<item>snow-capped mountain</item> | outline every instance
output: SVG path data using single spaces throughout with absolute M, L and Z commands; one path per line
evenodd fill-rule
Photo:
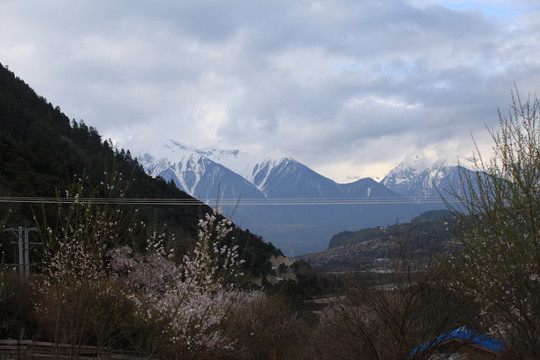
M 409 158 L 388 174 L 381 184 L 368 177 L 349 184 L 339 184 L 319 174 L 290 157 L 270 157 L 256 156 L 236 150 L 227 150 L 210 147 L 202 149 L 170 140 L 152 149 L 145 148 L 145 143 L 133 141 L 119 145 L 129 150 L 149 174 L 155 177 L 159 176 L 168 181 L 173 181 L 180 189 L 201 200 L 211 202 L 218 200 L 241 200 L 239 207 L 224 206 L 225 213 L 234 213 L 233 220 L 242 227 L 259 235 L 285 251 L 293 246 L 296 255 L 325 249 L 332 235 L 343 230 L 356 230 L 369 227 L 393 224 L 398 220 L 407 221 L 425 211 L 442 207 L 442 203 L 389 201 L 383 199 L 399 199 L 398 191 L 408 197 L 414 191 L 425 197 L 431 187 L 428 178 L 444 179 L 449 178 L 442 165 L 422 163 L 420 158 Z M 256 200 L 256 203 L 244 200 Z
M 473 166 L 472 161 L 469 159 L 454 160 L 441 158 L 434 156 L 429 156 L 423 153 L 418 153 L 406 157 L 398 166 L 393 169 L 382 179 L 381 183 L 391 190 L 403 196 L 421 199 L 440 199 L 439 191 L 443 194 L 448 194 L 451 189 L 460 183 L 460 171 L 469 171 Z
M 148 153 L 137 154 L 138 161 L 149 174 L 154 177 L 160 176 L 167 181 L 173 181 L 177 187 L 194 197 L 203 200 L 231 199 L 247 198 L 252 199 L 265 199 L 264 194 L 251 183 L 234 171 L 214 160 L 230 161 L 231 157 L 239 156 L 237 151 L 226 151 L 210 148 L 200 150 L 190 146 L 171 141 L 159 152 L 160 158 Z
M 219 198 L 234 199 L 239 199 L 240 197 L 252 199 L 262 199 L 266 197 L 252 184 L 236 173 L 220 164 L 216 163 L 200 153 L 194 152 L 184 149 L 171 151 L 171 156 L 158 159 L 147 153 L 138 156 L 138 161 L 149 174 L 154 177 L 160 176 L 167 181 L 173 181 L 178 188 L 195 197 L 202 200 L 215 200 Z
M 264 161 L 256 167 L 256 174 L 253 179 L 255 183 L 265 194 L 269 198 L 323 198 L 342 197 L 343 195 L 338 186 L 335 182 L 317 173 L 306 166 L 290 158 L 283 158 L 278 161 L 268 160 Z
M 363 179 L 351 184 L 339 184 L 317 173 L 306 166 L 289 157 L 273 158 L 256 156 L 236 150 L 225 150 L 212 147 L 200 149 L 170 140 L 167 144 L 157 151 L 158 156 L 148 153 L 141 153 L 133 149 L 139 162 L 148 173 L 154 177 L 160 176 L 167 181 L 172 181 L 183 191 L 201 200 L 216 199 L 219 193 L 219 198 L 238 199 L 319 198 L 369 197 L 374 196 L 392 196 L 396 195 L 371 179 Z

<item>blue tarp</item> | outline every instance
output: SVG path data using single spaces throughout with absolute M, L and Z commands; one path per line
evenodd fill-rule
M 451 340 L 456 340 L 496 353 L 504 353 L 504 343 L 491 337 L 474 331 L 461 326 L 449 333 L 439 336 L 434 342 L 428 342 L 413 350 L 410 354 L 411 356 L 419 352 L 429 349 L 447 342 Z

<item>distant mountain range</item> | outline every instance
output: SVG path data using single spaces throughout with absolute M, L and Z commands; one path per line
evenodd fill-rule
M 419 153 L 408 157 L 378 183 L 370 177 L 346 184 L 339 184 L 317 173 L 308 167 L 289 157 L 274 158 L 254 156 L 237 150 L 224 150 L 213 147 L 200 149 L 171 140 L 164 142 L 163 146 L 152 150 L 144 150 L 142 143 L 133 140 L 119 145 L 130 150 L 149 174 L 173 182 L 183 191 L 209 204 L 222 203 L 226 212 L 233 213 L 233 220 L 269 241 L 290 255 L 319 251 L 327 247 L 332 235 L 345 230 L 356 230 L 369 227 L 390 225 L 400 221 L 407 221 L 425 211 L 445 208 L 436 189 L 445 190 L 459 182 L 459 168 L 456 161 L 431 159 Z M 232 202 L 238 202 L 237 208 Z
M 199 199 L 244 199 L 248 200 L 261 199 L 329 199 L 359 197 L 385 197 L 398 195 L 370 178 L 363 179 L 347 184 L 339 184 L 317 173 L 306 166 L 289 157 L 273 158 L 260 158 L 235 150 L 225 150 L 214 148 L 198 149 L 194 147 L 169 140 L 158 156 L 148 153 L 137 153 L 138 161 L 149 174 L 155 177 L 159 176 L 168 181 L 173 181 L 182 190 Z

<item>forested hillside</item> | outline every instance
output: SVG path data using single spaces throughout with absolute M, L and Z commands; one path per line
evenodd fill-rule
M 405 244 L 410 250 L 410 254 L 418 264 L 427 262 L 438 253 L 448 252 L 454 234 L 449 230 L 453 227 L 451 219 L 453 215 L 447 210 L 433 210 L 424 213 L 408 222 L 389 226 L 368 228 L 357 231 L 344 231 L 332 236 L 327 250 L 320 252 L 305 255 L 300 258 L 306 261 L 311 265 L 329 271 L 377 270 L 386 269 L 391 265 L 391 259 L 396 257 L 399 244 Z
M 176 243 L 171 245 L 183 252 L 192 245 L 196 236 L 198 219 L 212 210 L 178 189 L 173 183 L 167 183 L 162 178 L 154 179 L 148 176 L 128 151 L 113 149 L 110 141 L 102 139 L 97 129 L 87 126 L 83 120 L 70 120 L 59 107 L 47 102 L 45 98 L 36 94 L 28 85 L 3 66 L 0 66 L 0 213 L 1 225 L 12 227 L 21 225 L 34 226 L 42 221 L 41 214 L 45 214 L 48 223 L 55 223 L 56 209 L 54 204 L 42 205 L 38 198 L 54 199 L 58 196 L 64 196 L 64 191 L 80 178 L 87 178 L 90 186 L 102 190 L 113 172 L 118 175 L 118 188 L 123 189 L 125 199 L 137 198 L 143 200 L 135 207 L 122 206 L 125 211 L 137 210 L 137 219 L 147 224 L 154 224 L 162 231 L 175 235 Z M 271 255 L 281 253 L 271 244 L 265 243 L 261 238 L 248 232 L 236 229 L 234 241 L 241 247 L 241 256 L 255 275 L 265 273 L 271 268 L 267 260 Z M 190 205 L 150 205 L 145 205 L 145 200 L 170 199 L 191 201 Z
M 328 248 L 331 249 L 341 246 L 352 245 L 375 238 L 385 236 L 382 234 L 390 234 L 395 236 L 414 237 L 418 237 L 420 233 L 429 234 L 434 238 L 440 238 L 440 240 L 448 240 L 450 237 L 445 224 L 453 215 L 447 210 L 432 210 L 424 213 L 414 218 L 409 222 L 398 224 L 392 226 L 369 228 L 356 231 L 345 231 L 335 235 L 331 239 Z

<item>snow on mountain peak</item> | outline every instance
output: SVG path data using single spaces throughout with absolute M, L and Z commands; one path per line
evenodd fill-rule
M 438 153 L 434 151 L 423 151 L 425 152 L 415 153 L 408 156 L 396 167 L 389 172 L 383 179 L 381 183 L 397 193 L 409 196 L 420 197 L 438 196 L 437 188 L 446 186 L 450 183 L 455 182 L 459 172 L 457 165 L 467 169 L 474 169 L 474 161 L 469 158 L 458 159 L 457 157 L 453 159 L 444 154 Z
M 223 149 L 213 146 L 200 148 L 170 139 L 165 143 L 158 146 L 149 147 L 147 143 L 140 137 L 134 137 L 119 145 L 125 148 L 129 148 L 133 154 L 142 162 L 143 167 L 151 161 L 154 163 L 162 163 L 160 169 L 168 163 L 169 167 L 176 164 L 186 164 L 188 161 L 196 164 L 203 158 L 223 166 L 239 175 L 251 183 L 257 186 L 262 184 L 254 184 L 255 178 L 260 170 L 264 168 L 269 171 L 280 164 L 285 161 L 294 161 L 290 158 L 285 157 L 277 158 L 273 158 L 262 155 L 254 155 L 235 149 Z
M 417 175 L 427 170 L 439 169 L 445 167 L 454 167 L 459 165 L 466 168 L 471 169 L 474 167 L 474 161 L 470 158 L 449 157 L 448 155 L 433 151 L 426 150 L 428 151 L 419 152 L 408 155 L 397 167 L 391 170 L 387 176 L 393 174 L 405 171 L 411 174 Z
M 438 155 L 432 152 L 428 153 L 424 152 L 422 153 L 416 153 L 408 155 L 397 167 L 396 169 L 411 169 L 417 174 L 427 169 L 430 169 L 442 163 L 446 162 L 446 160 L 442 160 Z

